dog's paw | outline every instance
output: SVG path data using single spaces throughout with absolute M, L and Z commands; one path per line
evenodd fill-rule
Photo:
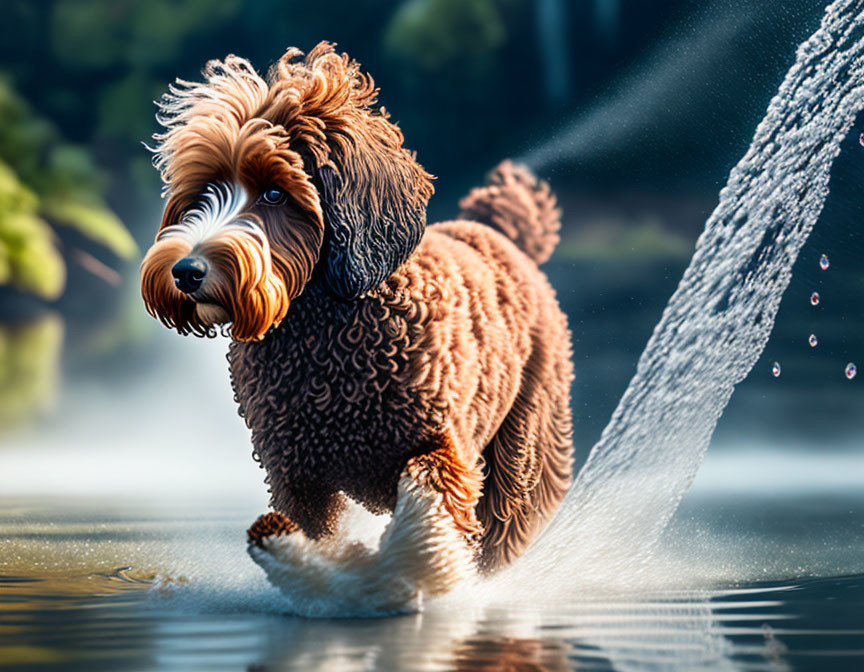
M 263 539 L 273 536 L 281 536 L 288 535 L 299 530 L 298 526 L 285 515 L 276 511 L 262 514 L 247 530 L 247 543 L 262 546 Z

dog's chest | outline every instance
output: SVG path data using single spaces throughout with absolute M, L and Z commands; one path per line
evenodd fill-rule
M 404 463 L 437 422 L 431 405 L 411 387 L 419 366 L 418 348 L 423 338 L 423 328 L 391 303 L 374 297 L 350 303 L 342 302 L 312 288 L 296 300 L 283 324 L 260 343 L 249 344 L 233 343 L 229 357 L 234 388 L 242 412 L 253 433 L 254 448 L 269 473 L 272 488 L 282 487 L 274 481 L 299 479 L 330 491 L 342 490 L 376 508 L 387 504 L 375 500 L 389 497 Z

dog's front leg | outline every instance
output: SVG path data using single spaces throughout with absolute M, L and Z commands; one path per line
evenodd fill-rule
M 260 515 L 247 531 L 247 542 L 261 547 L 263 538 L 285 536 L 300 532 L 312 540 L 325 541 L 336 534 L 346 508 L 346 498 L 341 492 L 332 493 L 314 484 L 285 484 L 280 482 L 274 484 L 274 496 L 271 504 L 276 510 Z
M 273 511 L 260 515 L 247 530 L 247 542 L 256 545 L 260 547 L 264 538 L 272 536 L 281 536 L 290 534 L 299 531 L 299 526 L 283 513 L 276 511 Z
M 476 559 L 483 530 L 474 513 L 482 485 L 482 473 L 478 462 L 469 465 L 460 455 L 447 434 L 421 448 L 420 454 L 406 462 L 398 483 L 397 501 L 392 517 L 376 549 L 343 539 L 340 534 L 313 541 L 281 514 L 268 514 L 251 527 L 249 553 L 265 571 L 270 581 L 289 597 L 297 613 L 316 615 L 380 614 L 416 610 L 424 598 L 441 594 L 476 575 Z M 270 530 L 285 530 L 285 534 L 274 533 Z
M 483 477 L 479 462 L 475 460 L 470 466 L 460 456 L 449 434 L 445 433 L 433 440 L 430 446 L 431 450 L 409 460 L 402 478 L 408 477 L 412 481 L 414 486 L 440 494 L 443 507 L 451 517 L 454 525 L 464 535 L 466 542 L 474 548 L 479 544 L 483 533 L 482 526 L 476 516 L 476 507 L 482 491 Z
M 422 454 L 409 460 L 399 480 L 397 502 L 391 522 L 382 537 L 377 557 L 379 571 L 409 580 L 420 595 L 433 596 L 447 592 L 455 585 L 473 576 L 476 570 L 476 560 L 483 531 L 474 511 L 482 490 L 482 472 L 478 460 L 469 465 L 460 456 L 448 434 L 442 434 Z

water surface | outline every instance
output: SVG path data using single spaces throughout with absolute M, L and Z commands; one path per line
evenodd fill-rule
M 284 614 L 284 602 L 244 553 L 243 530 L 256 511 L 254 502 L 194 504 L 106 499 L 5 498 L 0 504 L 0 531 L 6 551 L 0 559 L 0 658 L 4 669 L 289 670 L 372 670 L 767 669 L 859 669 L 864 662 L 864 563 L 864 499 L 849 491 L 728 495 L 723 462 L 710 462 L 639 585 L 586 585 L 573 567 L 572 579 L 551 588 L 539 576 L 532 591 L 482 588 L 426 605 L 424 613 L 381 619 L 311 621 Z

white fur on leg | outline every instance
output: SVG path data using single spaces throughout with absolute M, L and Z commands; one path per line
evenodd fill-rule
M 415 611 L 421 607 L 423 597 L 442 594 L 475 575 L 473 551 L 445 508 L 440 493 L 417 483 L 404 472 L 399 482 L 397 504 L 391 520 L 381 537 L 377 551 L 338 535 L 318 542 L 312 541 L 299 532 L 264 538 L 260 546 L 250 545 L 249 552 L 254 561 L 264 569 L 270 582 L 290 599 L 292 611 L 309 617 L 372 616 Z

